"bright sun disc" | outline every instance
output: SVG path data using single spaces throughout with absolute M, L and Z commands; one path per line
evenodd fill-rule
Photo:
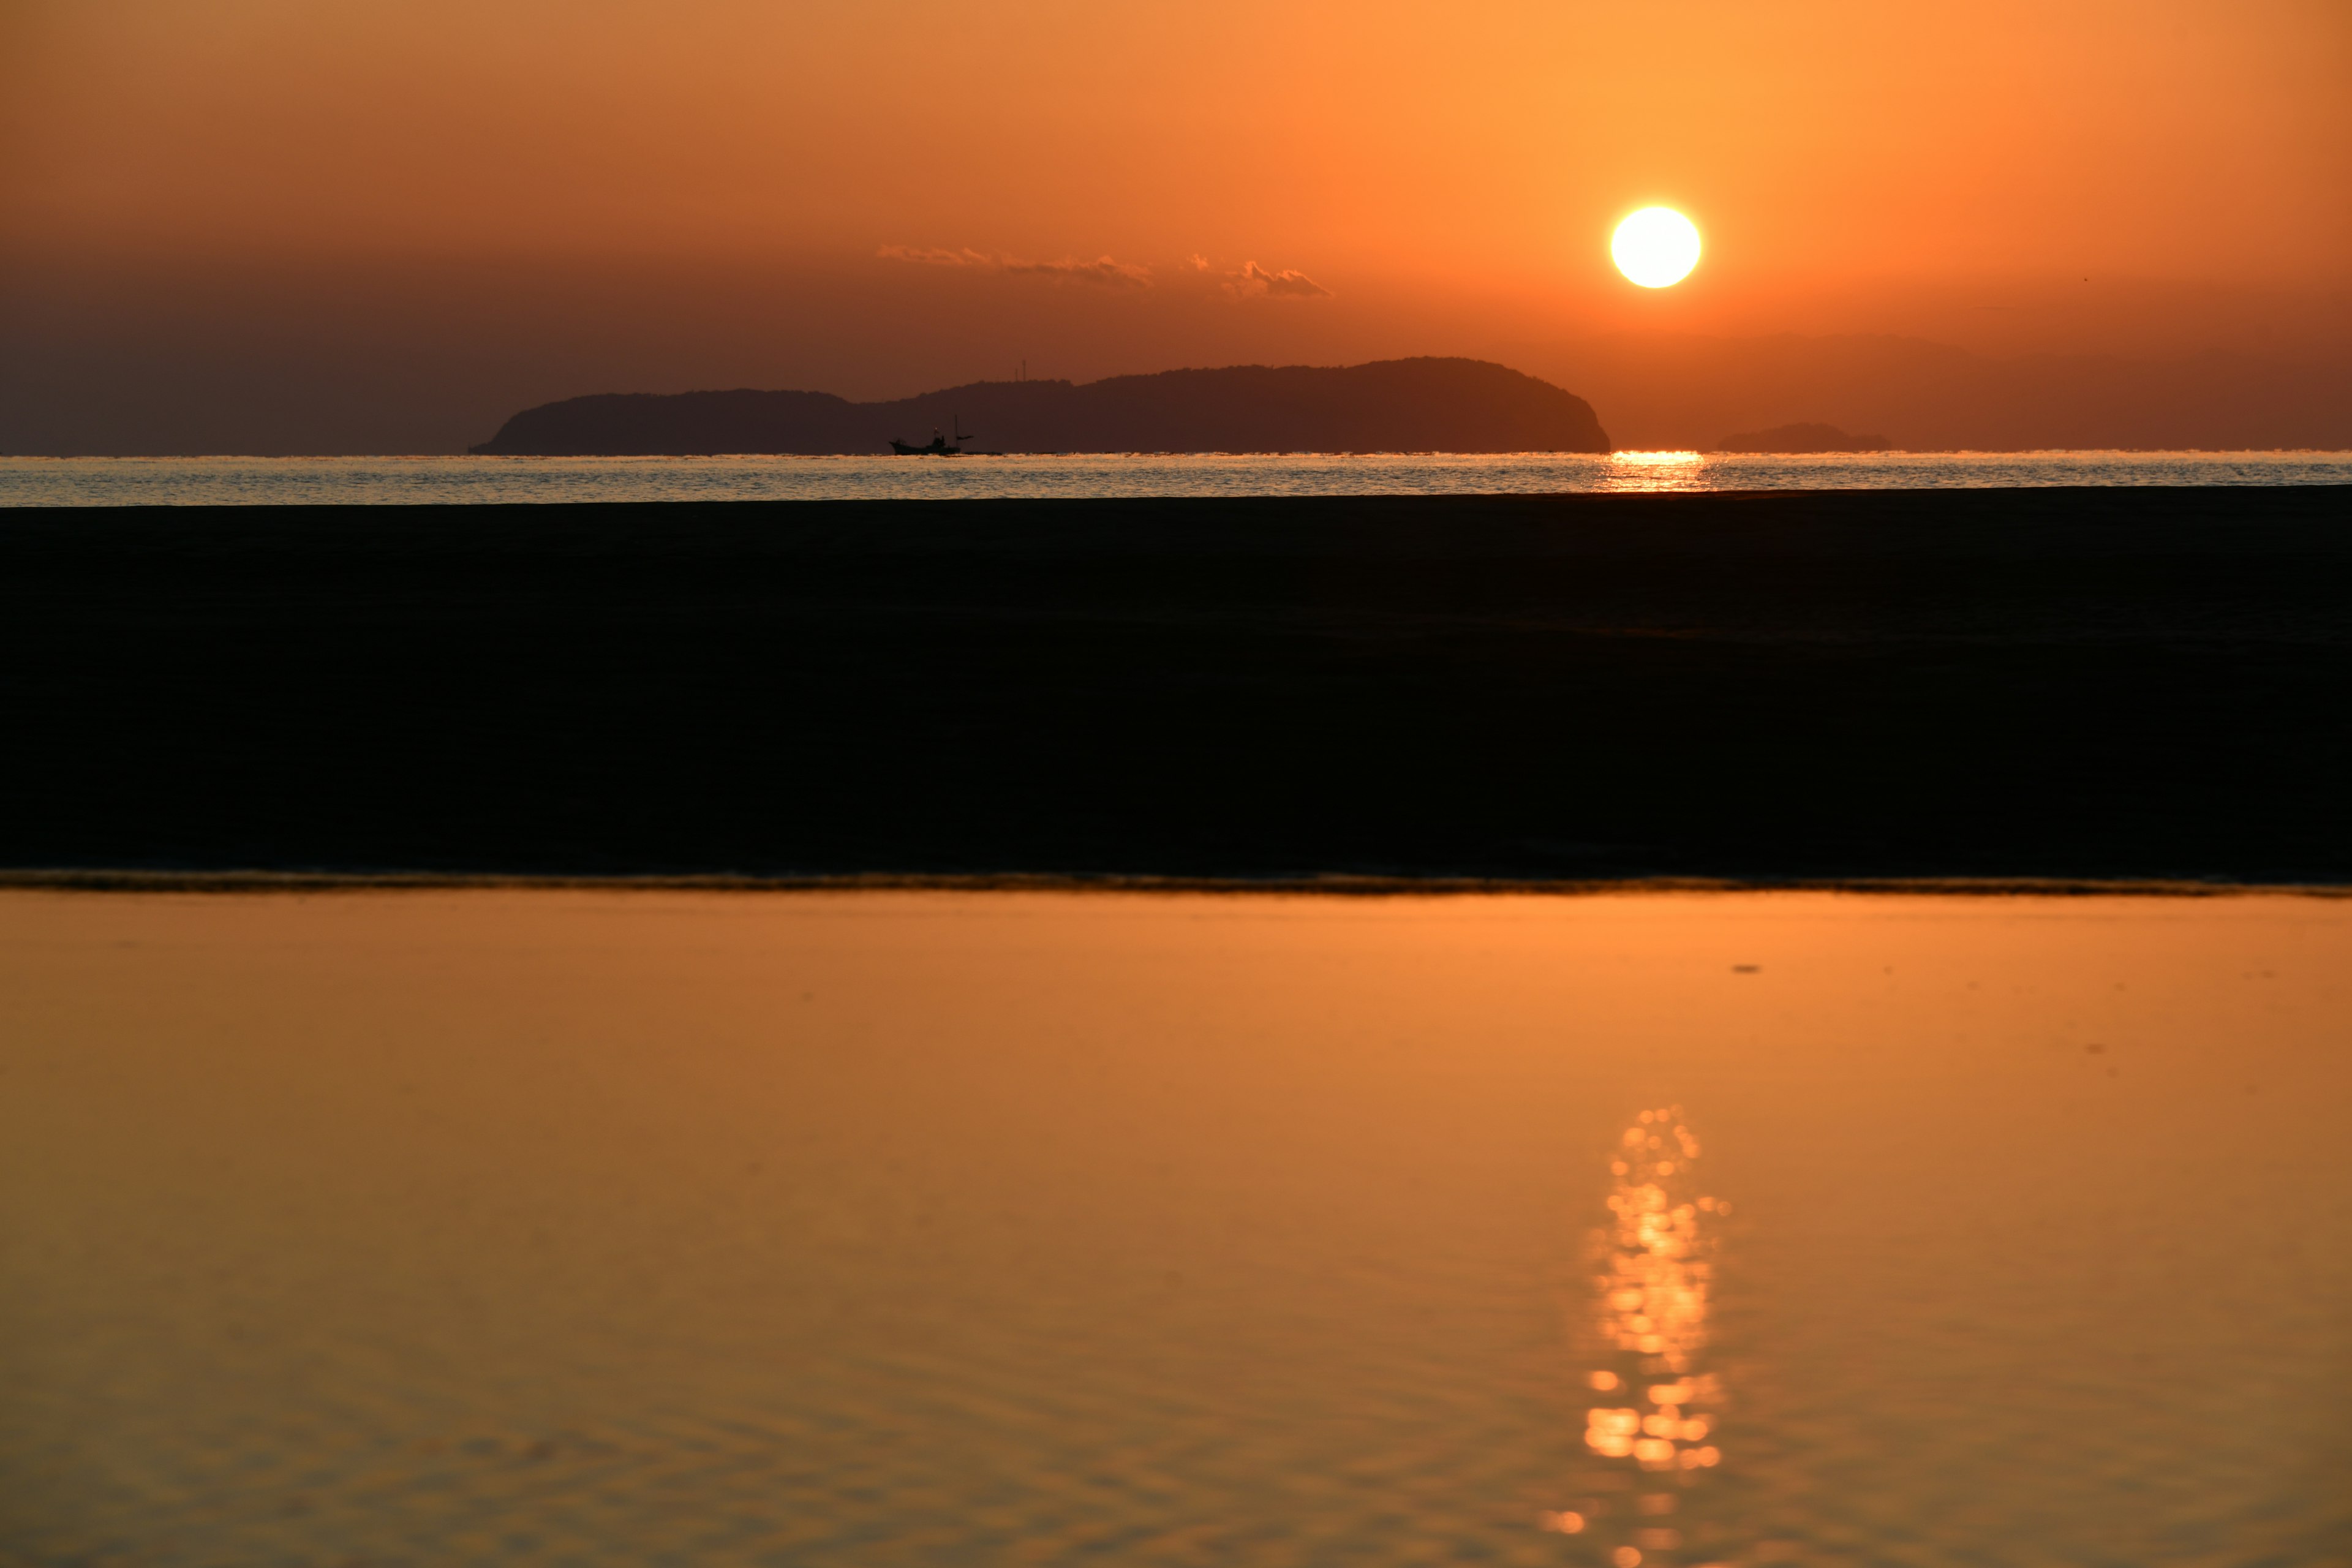
M 1699 258 L 1701 246 L 1698 232 L 1687 218 L 1669 207 L 1648 207 L 1632 214 L 1616 227 L 1612 243 L 1612 255 L 1620 270 L 1635 284 L 1653 289 L 1669 287 L 1688 276 Z

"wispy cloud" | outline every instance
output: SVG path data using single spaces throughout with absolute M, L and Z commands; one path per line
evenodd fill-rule
M 969 249 L 947 249 L 936 247 L 883 245 L 877 253 L 881 258 L 927 265 L 968 268 L 993 268 L 1001 264 L 997 258 Z
M 1331 298 L 1331 291 L 1299 271 L 1293 269 L 1270 270 L 1251 260 L 1234 275 L 1230 288 L 1237 294 L 1255 297 L 1294 298 Z
M 1031 260 L 972 250 L 886 245 L 877 252 L 881 258 L 924 265 L 962 268 L 1017 275 L 1042 277 L 1059 282 L 1069 281 L 1112 289 L 1148 288 L 1152 280 L 1148 267 L 1118 261 L 1108 254 L 1090 261 L 1068 258 L 1049 261 Z
M 876 252 L 880 258 L 906 263 L 1034 277 L 1116 289 L 1151 288 L 1155 280 L 1149 266 L 1122 262 L 1106 254 L 1094 259 L 1035 260 L 970 248 L 885 245 Z M 1219 271 L 1205 255 L 1192 254 L 1174 266 L 1179 278 L 1187 271 L 1203 277 L 1236 299 L 1300 299 L 1332 298 L 1332 291 L 1297 269 L 1270 269 L 1251 259 L 1233 271 Z
M 1052 277 L 1057 280 L 1079 281 L 1111 288 L 1138 288 L 1150 286 L 1150 268 L 1139 265 L 1121 263 L 1106 255 L 1090 261 L 1064 260 L 1046 262 L 1025 262 L 1006 258 L 1002 265 L 1006 272 Z

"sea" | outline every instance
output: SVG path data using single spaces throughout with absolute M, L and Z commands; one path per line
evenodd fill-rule
M 2293 1568 L 2352 1563 L 2352 900 L 2318 891 L 2037 895 L 1627 888 L 1573 895 L 470 886 L 73 890 L 0 878 L 0 1565 L 842 1568 Z M 2352 484 L 2352 452 L 2019 454 L 629 458 L 0 459 L 0 505 L 25 507 Z M 561 825 L 626 766 L 699 767 L 690 750 L 633 763 L 583 722 L 583 783 L 551 775 L 529 808 Z M 464 712 L 433 698 L 393 727 L 493 772 Z M 2280 763 L 2192 727 L 2223 705 L 2189 690 L 2182 730 L 2292 805 Z M 299 736 L 308 710 L 237 674 L 216 711 Z M 35 689 L 99 689 L 92 640 L 21 660 Z M 152 595 L 135 600 L 168 654 L 221 635 Z M 28 777 L 104 740 L 95 723 L 24 751 Z M 454 662 L 381 689 L 313 687 L 378 712 Z M 2237 662 L 2227 704 L 2263 712 L 2265 663 Z M 523 669 L 594 670 L 559 646 L 516 654 Z M 1718 771 L 1750 789 L 1755 757 L 1727 746 Z M 789 702 L 755 721 L 822 734 Z M 499 726 L 573 722 L 513 702 Z M 2289 642 L 2299 680 L 2333 679 Z M 812 661 L 836 685 L 855 651 Z
M 967 456 L 952 459 L 859 457 L 538 458 L 425 457 L 0 458 L 0 507 L 531 503 L 751 500 L 1622 492 L 2078 486 L 2337 485 L 2352 483 L 2352 451 L 2175 451 L 1899 452 L 1797 456 L 1630 450 L 1608 454 L 1395 454 Z
M 1455 898 L 851 890 L 784 894 L 558 889 L 93 894 L 16 888 L 0 891 L 0 1552 L 9 1564 L 741 1565 L 1489 1568 L 2321 1568 L 2352 1546 L 2352 1147 L 2342 1129 L 2352 1089 L 2352 900 L 2269 894 L 2198 899 L 1668 892 Z

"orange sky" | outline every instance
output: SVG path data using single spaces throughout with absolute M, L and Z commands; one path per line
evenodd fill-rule
M 1985 0 L 1965 5 L 1811 0 L 1592 5 L 1529 0 L 1148 4 L 646 0 L 13 0 L 0 10 L 0 197 L 8 254 L 48 267 L 238 268 L 299 279 L 356 267 L 523 265 L 581 277 L 615 268 L 772 278 L 774 310 L 805 300 L 799 342 L 761 384 L 830 366 L 866 396 L 1003 371 L 1012 342 L 957 355 L 872 344 L 843 290 L 936 310 L 950 271 L 986 277 L 1024 318 L 1100 313 L 1076 295 L 1133 294 L 1131 329 L 1098 320 L 1053 370 L 1080 376 L 1261 353 L 1486 352 L 1512 341 L 1656 328 L 1725 333 L 1898 331 L 1994 349 L 2239 346 L 2340 356 L 2352 338 L 2352 9 L 2335 0 Z M 1659 295 L 1630 289 L 1609 268 L 1606 235 L 1617 215 L 1653 201 L 1688 211 L 1709 246 L 1691 280 Z M 1309 278 L 1330 296 L 1267 299 L 1248 266 Z M 1178 323 L 1216 308 L 1252 313 L 1195 331 Z M 891 248 L 965 256 L 964 266 L 887 257 Z M 1022 269 L 1109 258 L 1094 276 Z

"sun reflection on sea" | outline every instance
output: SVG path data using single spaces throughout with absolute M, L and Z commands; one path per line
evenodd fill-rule
M 1598 488 L 1610 492 L 1652 492 L 1701 489 L 1707 464 L 1697 451 L 1620 451 L 1610 454 L 1607 472 Z
M 1591 1350 L 1580 1379 L 1589 1394 L 1582 1444 L 1589 1468 L 1580 1488 L 1591 1494 L 1542 1518 L 1546 1529 L 1570 1534 L 1594 1533 L 1613 1568 L 1672 1563 L 1689 1532 L 1672 1522 L 1692 1489 L 1724 1459 L 1716 1436 L 1724 1388 L 1706 1364 L 1717 1223 L 1731 1205 L 1702 1189 L 1699 1168 L 1704 1150 L 1679 1106 L 1642 1110 L 1622 1133 L 1609 1159 L 1608 1225 L 1597 1235 L 1591 1292 L 1579 1338 Z

